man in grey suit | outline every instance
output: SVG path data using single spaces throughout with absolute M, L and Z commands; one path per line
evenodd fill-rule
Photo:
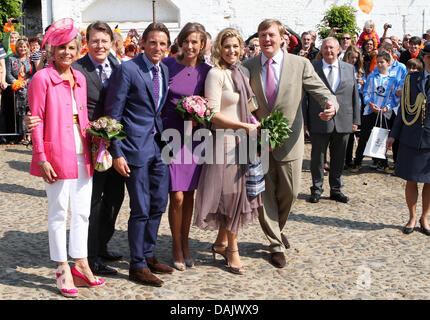
M 246 61 L 244 65 L 249 71 L 251 88 L 255 94 L 259 106 L 255 113 L 258 119 L 268 117 L 273 110 L 281 111 L 289 121 L 292 129 L 289 139 L 282 145 L 269 153 L 269 169 L 265 176 L 265 190 L 262 196 L 265 208 L 259 208 L 259 220 L 264 233 L 269 241 L 270 261 L 275 267 L 281 268 L 285 267 L 286 263 L 284 252 L 289 246 L 286 236 L 282 233 L 293 204 L 297 198 L 300 188 L 302 162 L 304 147 L 303 120 L 301 106 L 301 102 L 305 92 L 309 92 L 320 104 L 318 116 L 324 121 L 329 120 L 334 116 L 338 107 L 335 96 L 330 92 L 315 71 L 308 59 L 281 51 L 282 36 L 286 30 L 280 21 L 272 19 L 265 19 L 258 27 L 258 35 L 262 54 Z
M 311 188 L 311 195 L 309 200 L 312 204 L 319 202 L 323 190 L 324 172 L 324 157 L 328 147 L 330 151 L 330 170 L 329 174 L 330 194 L 330 199 L 345 203 L 350 199 L 341 192 L 342 183 L 341 178 L 346 152 L 347 145 L 349 134 L 356 131 L 360 121 L 360 109 L 359 98 L 355 73 L 353 65 L 338 60 L 338 55 L 340 51 L 340 47 L 337 39 L 330 37 L 324 40 L 322 46 L 322 60 L 312 62 L 316 72 L 333 94 L 335 94 L 339 107 L 335 117 L 329 121 L 322 121 L 318 115 L 320 111 L 320 107 L 317 101 L 307 94 L 303 99 L 302 106 L 305 127 L 310 133 L 312 146 L 311 157 L 311 171 L 313 184 Z

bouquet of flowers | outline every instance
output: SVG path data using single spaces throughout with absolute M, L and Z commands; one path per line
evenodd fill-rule
M 90 133 L 98 139 L 93 139 L 93 143 L 91 148 L 92 158 L 93 164 L 96 171 L 103 172 L 109 169 L 112 165 L 112 157 L 106 147 L 105 140 L 111 140 L 116 139 L 120 140 L 126 138 L 126 134 L 122 129 L 123 125 L 116 120 L 112 118 L 107 116 L 103 116 L 96 120 L 89 123 L 89 127 L 85 130 Z
M 214 114 L 210 108 L 209 108 L 207 99 L 200 96 L 195 95 L 191 96 L 184 97 L 177 102 L 176 111 L 180 114 L 183 119 L 187 120 L 191 118 L 199 123 L 204 124 L 210 121 Z
M 262 119 L 261 122 L 261 130 L 265 129 L 268 130 L 269 144 L 269 149 L 272 150 L 277 147 L 281 146 L 289 137 L 289 133 L 293 131 L 291 129 L 289 126 L 289 120 L 283 116 L 283 113 L 275 110 L 271 114 L 270 116 Z M 261 147 L 261 138 L 258 143 Z

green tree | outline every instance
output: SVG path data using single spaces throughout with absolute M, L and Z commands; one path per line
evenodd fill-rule
M 355 32 L 359 32 L 359 29 L 356 23 L 356 19 L 355 14 L 358 11 L 349 4 L 339 6 L 333 5 L 326 11 L 320 24 L 317 25 L 318 33 L 321 39 L 327 38 L 334 26 L 339 29 L 337 34 L 334 36 L 339 40 L 340 40 L 342 33 L 348 33 L 352 36 Z
M 2 0 L 0 3 L 0 40 L 4 39 L 3 38 L 3 27 L 6 22 L 12 17 L 17 19 L 22 16 L 21 5 L 22 1 L 24 0 Z M 19 24 L 18 24 L 16 25 L 15 26 L 15 30 L 19 32 L 21 27 L 23 27 Z

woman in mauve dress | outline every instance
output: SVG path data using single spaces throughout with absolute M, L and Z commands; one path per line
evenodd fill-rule
M 186 267 L 194 267 L 194 262 L 190 254 L 188 240 L 194 204 L 194 191 L 197 187 L 201 170 L 201 166 L 196 163 L 196 159 L 192 155 L 195 144 L 191 146 L 183 140 L 191 139 L 197 127 L 192 126 L 190 121 L 185 122 L 175 110 L 178 100 L 184 97 L 194 95 L 204 96 L 204 85 L 206 77 L 211 67 L 205 63 L 203 52 L 206 42 L 206 30 L 200 23 L 187 23 L 178 35 L 178 44 L 181 49 L 181 54 L 176 57 L 169 57 L 162 61 L 168 66 L 170 77 L 167 101 L 162 113 L 164 129 L 177 129 L 181 135 L 181 150 L 175 154 L 170 165 L 170 175 L 171 179 L 169 205 L 169 222 L 172 234 L 172 244 L 173 264 L 176 269 L 183 271 Z
M 211 107 L 215 113 L 211 121 L 214 125 L 213 138 L 213 146 L 217 145 L 217 139 L 223 139 L 218 144 L 224 145 L 224 151 L 214 147 L 213 159 L 224 158 L 223 164 L 203 164 L 199 184 L 197 189 L 194 224 L 203 229 L 218 230 L 218 236 L 211 248 L 214 258 L 218 253 L 225 258 L 228 270 L 232 273 L 242 275 L 246 272 L 240 260 L 237 239 L 239 227 L 244 227 L 257 218 L 258 214 L 257 208 L 262 206 L 261 195 L 249 199 L 246 190 L 246 177 L 248 165 L 240 163 L 239 146 L 242 141 L 239 137 L 225 131 L 224 137 L 218 137 L 215 130 L 220 129 L 245 130 L 247 134 L 257 129 L 258 125 L 250 124 L 250 113 L 249 104 L 254 95 L 249 85 L 249 79 L 245 76 L 244 71 L 239 65 L 239 60 L 243 44 L 243 40 L 236 29 L 226 28 L 219 33 L 214 44 L 212 57 L 215 67 L 210 70 L 205 83 L 205 93 Z M 220 156 L 217 152 L 224 152 Z

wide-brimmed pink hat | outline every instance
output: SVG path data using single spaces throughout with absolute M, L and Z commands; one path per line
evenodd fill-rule
M 74 20 L 71 18 L 65 18 L 58 20 L 52 24 L 46 32 L 42 42 L 42 49 L 47 42 L 53 46 L 58 46 L 67 43 L 76 37 L 79 31 L 74 25 Z

